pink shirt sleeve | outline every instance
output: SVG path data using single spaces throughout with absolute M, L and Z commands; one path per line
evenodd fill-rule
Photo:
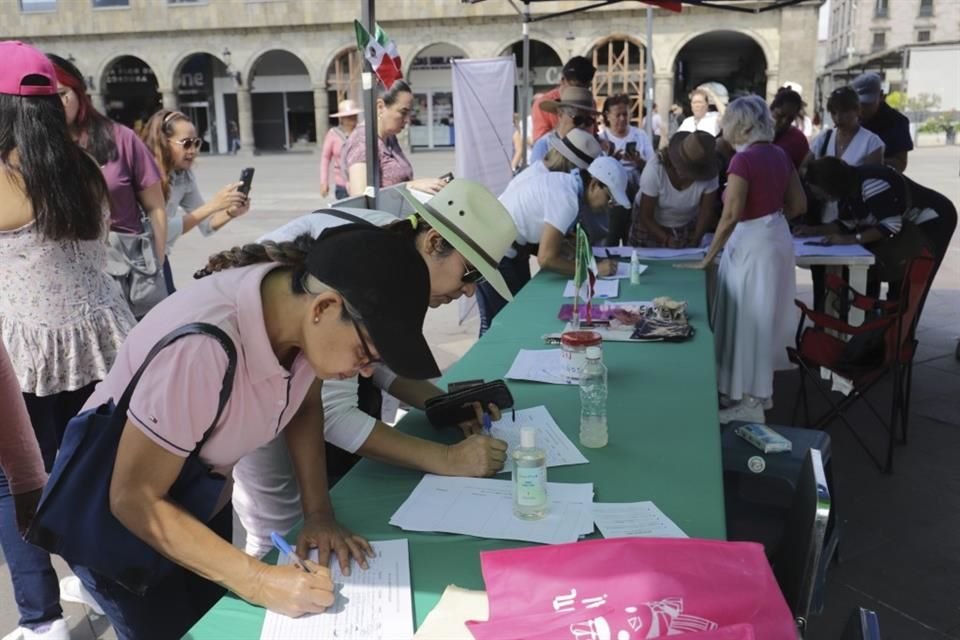
M 321 185 L 330 185 L 330 161 L 335 152 L 335 139 L 337 134 L 331 129 L 328 129 L 324 139 L 321 157 Z
M 180 457 L 187 457 L 193 450 L 215 418 L 220 390 L 228 359 L 223 347 L 211 336 L 195 335 L 182 338 L 160 351 L 147 368 L 137 385 L 128 407 L 128 419 L 160 447 Z
M 30 421 L 13 367 L 8 356 L 4 345 L 0 341 L 0 406 L 4 407 L 4 416 L 3 425 L 0 429 L 0 466 L 7 477 L 11 493 L 16 495 L 42 488 L 46 480 L 44 465 L 38 443 Z

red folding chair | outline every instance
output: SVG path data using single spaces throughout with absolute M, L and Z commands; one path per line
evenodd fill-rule
M 839 417 L 871 458 L 884 473 L 892 473 L 894 448 L 899 424 L 902 444 L 907 438 L 913 359 L 918 343 L 914 336 L 921 309 L 931 283 L 935 262 L 929 253 L 925 251 L 908 263 L 898 301 L 884 301 L 865 296 L 854 290 L 840 277 L 832 274 L 826 277 L 826 289 L 835 295 L 841 306 L 852 306 L 867 312 L 868 321 L 859 326 L 852 326 L 842 320 L 811 309 L 799 300 L 794 301 L 802 312 L 796 335 L 796 346 L 787 348 L 789 359 L 801 369 L 800 391 L 794 409 L 794 423 L 822 429 Z M 887 432 L 887 448 L 884 463 L 843 413 L 859 400 L 863 401 Z M 885 419 L 865 395 L 868 391 L 890 375 L 894 381 L 889 420 Z M 821 368 L 852 381 L 852 391 L 837 403 L 821 382 Z M 811 423 L 806 386 L 807 376 L 830 406 L 829 410 Z M 804 423 L 795 422 L 801 401 L 804 408 Z M 805 326 L 808 319 L 813 326 Z

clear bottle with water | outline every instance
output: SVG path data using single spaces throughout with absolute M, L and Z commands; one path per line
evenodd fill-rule
M 586 351 L 586 362 L 581 371 L 580 382 L 581 410 L 580 433 L 580 441 L 583 446 L 590 448 L 600 448 L 606 446 L 608 441 L 608 432 L 606 412 L 607 392 L 607 369 L 602 360 L 602 352 L 600 347 L 588 347 Z

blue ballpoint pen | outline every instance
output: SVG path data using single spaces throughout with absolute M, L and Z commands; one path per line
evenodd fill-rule
M 492 420 L 489 413 L 483 413 L 482 424 L 483 422 L 483 432 L 488 435 L 491 433 L 492 427 Z
M 270 536 L 275 547 L 281 552 L 287 555 L 297 567 L 308 573 L 312 573 L 290 544 L 278 532 L 274 531 Z

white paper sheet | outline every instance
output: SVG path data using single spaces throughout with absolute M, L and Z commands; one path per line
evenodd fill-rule
M 536 445 L 545 451 L 547 467 L 550 467 L 588 463 L 588 461 L 557 424 L 544 405 L 532 408 L 516 410 L 514 420 L 514 412 L 507 410 L 501 420 L 492 423 L 491 435 L 508 443 L 507 457 L 509 461 L 513 451 L 520 446 L 520 427 L 533 425 L 536 429 Z M 510 468 L 505 468 L 504 472 L 509 472 Z
M 596 257 L 605 257 L 609 254 L 624 257 L 630 257 L 635 249 L 641 260 L 670 260 L 679 261 L 701 259 L 705 255 L 707 247 L 673 249 L 663 248 L 624 247 L 594 247 L 593 252 Z
M 594 289 L 594 299 L 601 298 L 599 299 L 616 298 L 619 294 L 619 279 L 599 279 L 595 282 Z M 564 290 L 563 296 L 567 298 L 572 298 L 576 296 L 577 292 L 574 281 L 568 281 Z
M 512 480 L 445 477 L 427 474 L 391 518 L 390 524 L 411 531 L 453 533 L 493 539 L 517 540 L 549 544 L 572 542 L 593 531 L 593 484 L 547 483 L 548 513 L 543 519 L 530 521 L 517 518 L 512 511 Z
M 567 380 L 565 374 L 566 366 L 562 356 L 562 349 L 532 350 L 520 349 L 511 367 L 505 375 L 505 379 L 531 381 L 552 384 L 576 385 L 577 382 Z
M 796 257 L 805 257 L 814 256 L 821 257 L 825 256 L 834 257 L 865 257 L 873 255 L 860 244 L 840 245 L 833 245 L 825 246 L 810 244 L 812 242 L 822 242 L 823 236 L 815 237 L 794 238 L 794 248 Z
M 335 559 L 332 563 L 332 581 L 340 586 L 334 606 L 324 613 L 293 618 L 270 611 L 266 615 L 260 636 L 261 640 L 311 640 L 333 638 L 376 640 L 404 640 L 413 638 L 414 630 L 408 544 L 406 539 L 370 542 L 377 555 L 370 559 L 367 571 L 354 566 L 350 576 L 343 576 Z M 311 559 L 317 561 L 317 549 L 311 552 Z M 281 564 L 289 564 L 289 558 L 281 557 Z
M 601 533 L 605 538 L 638 537 L 687 538 L 686 534 L 651 501 L 629 503 L 594 503 L 593 508 L 594 519 Z
M 630 263 L 619 262 L 617 271 L 614 275 L 606 276 L 600 279 L 606 280 L 617 279 L 628 279 L 630 276 Z M 648 269 L 648 265 L 640 264 L 638 270 L 641 275 Z

